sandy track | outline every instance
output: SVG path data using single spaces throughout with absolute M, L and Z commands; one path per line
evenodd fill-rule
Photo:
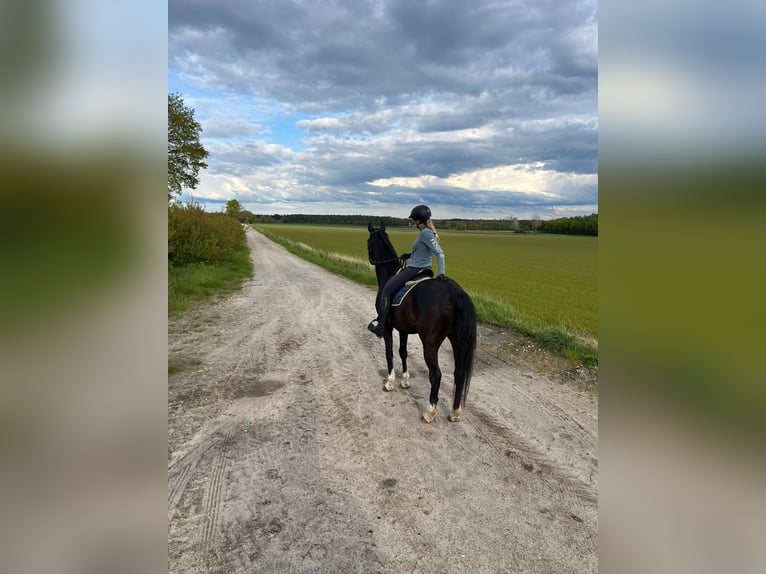
M 383 343 L 364 328 L 374 314 L 374 292 L 297 258 L 251 229 L 247 231 L 256 273 L 238 294 L 172 320 L 169 333 L 170 363 L 181 369 L 169 378 L 168 417 L 168 531 L 169 571 L 178 574 L 258 572 L 396 573 L 492 572 L 576 573 L 597 571 L 597 507 L 598 467 L 597 408 L 593 395 L 559 382 L 543 369 L 520 365 L 498 350 L 499 332 L 483 325 L 479 329 L 479 346 L 466 410 L 460 423 L 447 422 L 453 392 L 451 348 L 446 341 L 440 356 L 444 376 L 436 422 L 428 426 L 419 420 L 430 392 L 419 340 L 410 336 L 411 389 L 383 393 L 385 366 Z

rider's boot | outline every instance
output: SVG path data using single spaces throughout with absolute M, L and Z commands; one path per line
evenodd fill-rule
M 368 325 L 368 329 L 378 337 L 380 338 L 383 336 L 383 332 L 390 306 L 390 297 L 381 297 L 380 302 L 380 308 L 378 318 Z M 377 324 L 373 323 L 377 322 Z

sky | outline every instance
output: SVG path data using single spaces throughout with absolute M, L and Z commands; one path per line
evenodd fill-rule
M 184 193 L 211 211 L 220 211 L 230 198 L 256 214 L 363 214 L 407 217 L 413 205 L 428 204 L 435 218 L 554 218 L 598 212 L 598 8 L 596 0 L 313 0 L 170 0 L 168 6 L 168 91 L 179 93 L 202 126 L 201 142 L 210 154 L 197 188 Z

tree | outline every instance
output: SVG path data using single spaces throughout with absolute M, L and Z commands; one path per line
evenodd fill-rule
M 168 94 L 168 202 L 172 199 L 173 195 L 180 195 L 183 187 L 195 189 L 199 182 L 198 174 L 200 169 L 207 169 L 207 164 L 203 161 L 209 154 L 198 140 L 202 130 L 201 125 L 194 119 L 194 110 L 184 104 L 180 94 Z
M 242 223 L 248 224 L 258 222 L 258 216 L 247 210 L 242 210 L 237 214 L 237 219 Z
M 237 218 L 242 208 L 241 204 L 235 199 L 227 201 L 225 211 L 226 214 L 232 217 Z

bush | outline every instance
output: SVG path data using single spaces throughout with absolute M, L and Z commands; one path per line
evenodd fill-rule
M 234 218 L 221 213 L 208 213 L 198 204 L 190 203 L 185 205 L 176 204 L 169 206 L 168 217 L 168 254 L 169 262 L 174 265 L 183 265 L 191 263 L 231 261 L 238 248 L 242 247 L 245 241 L 245 235 L 241 224 Z

